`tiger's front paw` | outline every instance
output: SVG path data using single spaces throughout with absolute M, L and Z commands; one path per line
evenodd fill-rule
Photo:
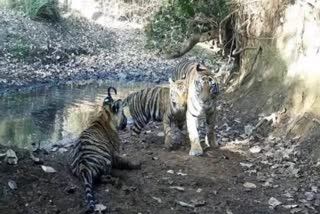
M 166 136 L 165 139 L 165 147 L 167 150 L 171 150 L 175 147 L 174 146 L 172 142 L 171 136 Z
M 142 163 L 140 162 L 131 162 L 131 169 L 137 169 L 137 170 L 141 169 L 141 167 Z
M 203 155 L 203 150 L 200 146 L 199 148 L 191 148 L 189 154 L 191 156 L 199 156 Z

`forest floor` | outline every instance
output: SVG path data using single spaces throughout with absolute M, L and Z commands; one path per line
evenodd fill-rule
M 123 141 L 121 153 L 132 160 L 142 162 L 142 170 L 125 171 L 114 170 L 112 180 L 108 183 L 100 183 L 96 185 L 95 191 L 98 202 L 109 207 L 113 213 L 162 213 L 225 213 L 229 214 L 304 213 L 318 213 L 320 202 L 319 183 L 320 179 L 318 165 L 311 165 L 304 156 L 297 143 L 298 139 L 287 140 L 277 137 L 259 137 L 252 135 L 246 135 L 243 127 L 247 120 L 238 113 L 228 108 L 229 104 L 221 101 L 217 129 L 218 140 L 224 144 L 219 147 L 207 149 L 202 157 L 192 157 L 188 155 L 189 145 L 185 131 L 178 135 L 176 142 L 180 144 L 175 151 L 164 150 L 162 125 L 157 123 L 151 123 L 139 138 L 133 138 L 128 130 L 119 132 Z M 66 164 L 67 153 L 63 147 L 56 152 L 49 152 L 42 150 L 36 155 L 42 160 L 44 165 L 52 167 L 58 171 L 52 174 L 44 172 L 39 164 L 34 163 L 27 151 L 15 148 L 19 161 L 16 166 L 8 165 L 3 159 L 0 163 L 0 213 L 84 213 L 85 205 L 83 185 L 78 179 L 71 175 Z M 17 189 L 10 189 L 8 181 L 17 183 Z M 0 147 L 0 153 L 4 153 L 7 147 Z
M 154 214 L 177 213 L 253 214 L 282 213 L 318 213 L 320 209 L 320 176 L 319 163 L 311 161 L 306 150 L 300 147 L 300 137 L 287 138 L 280 134 L 273 136 L 270 131 L 262 135 L 252 130 L 258 122 L 258 112 L 252 111 L 253 98 L 248 99 L 247 105 L 238 105 L 232 101 L 236 94 L 221 97 L 218 103 L 218 115 L 216 131 L 221 147 L 207 149 L 202 157 L 192 157 L 188 155 L 189 147 L 186 132 L 178 138 L 181 144 L 175 151 L 168 151 L 163 148 L 163 135 L 161 124 L 151 123 L 138 139 L 131 136 L 129 131 L 121 131 L 122 145 L 121 153 L 131 159 L 142 163 L 142 170 L 126 171 L 113 170 L 113 180 L 108 183 L 98 184 L 95 189 L 98 202 L 111 208 L 112 213 L 150 213 Z M 0 35 L 0 39 L 8 39 L 2 44 L 0 56 L 0 82 L 2 91 L 10 91 L 36 85 L 100 78 L 129 81 L 135 80 L 160 82 L 167 80 L 170 68 L 177 62 L 162 59 L 154 53 L 142 50 L 139 38 L 142 32 L 136 29 L 105 29 L 97 26 L 84 24 L 80 26 L 68 23 L 68 36 L 60 36 L 64 28 L 38 24 L 31 21 L 26 22 L 32 27 L 18 28 L 25 21 L 25 17 L 0 11 Z M 28 151 L 12 147 L 17 153 L 19 160 L 17 165 L 8 165 L 4 159 L 0 157 L 0 213 L 8 214 L 22 213 L 26 214 L 65 213 L 83 213 L 85 208 L 83 185 L 70 174 L 66 161 L 67 154 L 64 147 L 54 152 L 42 150 L 37 155 L 45 165 L 55 168 L 57 173 L 47 173 L 31 159 Z M 32 38 L 23 34 L 34 28 L 39 29 L 31 32 L 45 32 L 55 29 L 50 36 L 53 44 L 48 44 L 46 38 L 35 50 L 24 45 L 26 40 L 34 46 Z M 6 152 L 7 147 L 0 146 L 0 154 Z M 268 130 L 270 124 L 259 127 Z M 273 124 L 273 130 L 282 124 Z M 13 37 L 19 43 L 11 43 Z M 40 33 L 33 38 L 42 38 Z M 12 183 L 18 184 L 16 190 Z M 24 60 L 17 59 L 22 55 Z

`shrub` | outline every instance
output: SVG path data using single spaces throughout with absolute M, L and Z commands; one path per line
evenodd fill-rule
M 42 19 L 50 21 L 58 21 L 60 18 L 59 11 L 58 13 L 57 3 L 53 0 L 24 0 L 24 9 L 27 15 L 33 19 Z
M 0 0 L 0 5 L 3 5 L 12 9 L 19 10 L 21 10 L 32 19 L 41 20 L 51 21 L 55 22 L 60 20 L 60 16 L 56 0 Z
M 228 14 L 228 8 L 226 4 L 226 0 L 170 0 L 164 2 L 160 9 L 146 26 L 145 30 L 148 40 L 148 47 L 162 49 L 166 47 L 178 46 L 183 41 L 191 35 L 195 33 L 199 33 L 206 32 L 218 26 L 219 22 Z

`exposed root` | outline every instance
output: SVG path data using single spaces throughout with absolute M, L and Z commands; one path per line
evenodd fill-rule
M 257 61 L 258 57 L 262 52 L 262 47 L 260 46 L 253 60 L 253 62 L 249 71 L 245 74 L 244 73 L 244 77 L 240 81 L 239 85 L 244 85 L 242 84 L 246 83 L 249 78 L 248 78 L 252 72 Z

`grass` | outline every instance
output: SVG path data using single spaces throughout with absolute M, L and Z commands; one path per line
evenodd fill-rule
M 32 19 L 40 20 L 53 21 L 59 21 L 60 17 L 60 15 L 58 9 L 56 0 L 0 0 L 0 6 L 2 7 L 6 7 L 10 9 L 18 10 L 22 11 L 28 16 Z

